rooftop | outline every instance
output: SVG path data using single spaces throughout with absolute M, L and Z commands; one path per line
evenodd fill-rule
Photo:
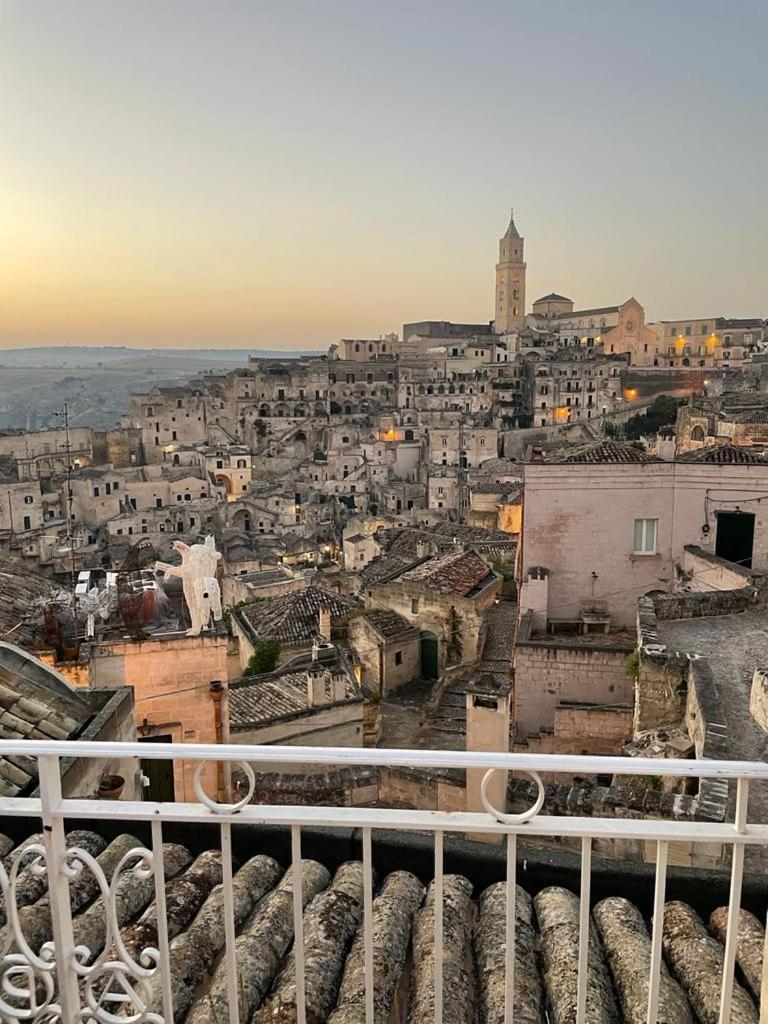
M 620 306 L 605 307 L 577 310 L 567 313 L 556 314 L 553 318 L 555 320 L 568 320 L 584 316 L 608 314 L 618 312 Z
M 40 615 L 45 603 L 57 601 L 62 593 L 61 588 L 46 577 L 36 574 L 24 566 L 22 572 L 18 564 L 0 559 L 0 640 L 9 640 L 24 645 L 30 645 L 34 642 L 35 630 L 32 621 L 36 615 Z
M 534 301 L 533 305 L 543 302 L 550 301 L 557 301 L 572 302 L 572 300 L 566 297 L 553 292 Z
M 332 619 L 346 619 L 358 606 L 353 600 L 341 596 L 335 592 L 316 585 L 310 585 L 304 589 L 282 596 L 268 599 L 244 607 L 239 614 L 254 635 L 266 640 L 273 640 L 283 644 L 311 643 L 322 638 L 319 634 L 319 615 L 321 609 L 329 609 Z
M 504 989 L 512 982 L 514 1020 L 536 1024 L 546 1020 L 575 1022 L 581 991 L 590 1021 L 617 1024 L 657 1019 L 676 1024 L 717 1020 L 721 994 L 725 1000 L 719 1019 L 756 1024 L 760 999 L 766 881 L 738 873 L 729 913 L 727 872 L 695 872 L 664 865 L 664 885 L 654 887 L 653 864 L 604 861 L 594 849 L 606 823 L 620 835 L 683 836 L 729 833 L 733 849 L 744 849 L 733 826 L 650 820 L 641 806 L 631 816 L 613 815 L 607 799 L 590 808 L 586 789 L 551 817 L 527 809 L 517 846 L 470 842 L 449 833 L 504 835 L 510 828 L 490 812 L 414 811 L 408 808 L 253 800 L 265 772 L 246 788 L 243 806 L 211 808 L 201 802 L 179 805 L 139 804 L 127 832 L 120 804 L 95 801 L 98 825 L 83 819 L 81 802 L 65 799 L 60 807 L 49 798 L 58 785 L 44 779 L 44 798 L 26 808 L 41 824 L 8 816 L 0 840 L 0 854 L 18 882 L 13 889 L 25 936 L 12 979 L 19 987 L 25 979 L 27 943 L 35 949 L 52 940 L 55 921 L 95 958 L 107 951 L 121 982 L 111 987 L 112 973 L 98 974 L 101 1009 L 127 1019 L 144 1014 L 195 1024 L 226 1023 L 233 1008 L 250 1024 L 298 1020 L 297 991 L 303 992 L 306 1020 L 315 1024 L 363 1024 L 372 998 L 375 1024 L 456 1024 L 504 1020 Z M 41 833 L 95 861 L 108 885 L 119 868 L 109 903 L 121 929 L 120 946 L 105 951 L 103 880 L 91 871 L 74 872 L 30 870 L 30 841 L 37 857 Z M 292 759 L 292 747 L 242 747 L 221 747 L 227 762 L 242 758 L 259 766 Z M 85 997 L 69 957 L 58 955 L 57 980 L 75 1015 Z M 528 841 L 539 834 L 584 836 L 580 875 L 578 852 L 534 850 Z M 154 758 L 203 758 L 204 747 L 136 743 L 129 748 Z M 624 773 L 676 772 L 682 778 L 685 764 L 640 759 Z M 332 769 L 313 777 L 320 789 L 334 786 L 334 758 L 347 751 L 318 748 L 319 763 Z M 391 766 L 406 780 L 423 751 L 389 751 Z M 483 767 L 479 754 L 431 755 L 437 766 Z M 545 770 L 543 758 L 505 754 L 505 766 Z M 150 865 L 165 871 L 165 898 L 157 903 Z M 7 929 L 16 949 L 22 925 L 14 914 Z M 45 1015 L 57 989 L 41 990 L 39 1007 Z M 596 771 L 603 771 L 626 758 L 595 758 Z M 166 826 L 161 848 L 153 827 L 158 820 Z M 658 1013 L 649 1008 L 649 991 L 658 993 Z M 158 957 L 139 958 L 148 945 L 160 950 Z M 303 956 L 294 955 L 294 938 L 301 934 Z M 562 772 L 568 757 L 547 762 Z M 714 762 L 718 772 L 728 774 L 729 762 Z M 507 954 L 508 921 L 515 925 Z M 297 821 L 292 838 L 284 823 Z
M 621 463 L 657 463 L 661 460 L 629 443 L 606 441 L 588 444 L 564 446 L 545 455 L 542 461 L 547 463 L 566 464 Z
M 364 613 L 365 618 L 376 632 L 384 639 L 394 638 L 413 631 L 417 628 L 400 614 L 391 610 L 382 609 L 380 610 L 371 610 Z
M 405 572 L 400 578 L 403 582 L 424 584 L 438 593 L 455 595 L 459 597 L 472 597 L 488 584 L 498 579 L 485 561 L 473 551 L 451 553 L 430 559 Z
M 311 707 L 308 691 L 308 670 L 314 664 L 309 656 L 295 659 L 273 672 L 250 677 L 245 677 L 231 684 L 228 690 L 230 725 L 233 730 L 243 729 L 309 711 Z M 344 701 L 362 700 L 361 691 L 345 659 L 338 654 L 329 666 L 344 676 Z
M 701 463 L 741 465 L 768 465 L 768 457 L 759 450 L 755 451 L 749 446 L 742 446 L 729 444 L 707 446 L 677 456 L 676 461 L 686 463 Z

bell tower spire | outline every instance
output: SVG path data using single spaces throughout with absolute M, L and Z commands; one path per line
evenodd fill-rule
M 499 244 L 499 261 L 496 266 L 494 325 L 495 332 L 502 334 L 515 332 L 523 327 L 525 314 L 525 287 L 526 265 L 524 261 L 524 240 L 518 231 L 514 221 L 514 210 L 511 210 L 509 225 Z

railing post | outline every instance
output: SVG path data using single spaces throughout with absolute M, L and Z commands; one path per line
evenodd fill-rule
M 66 845 L 63 819 L 60 814 L 62 797 L 59 756 L 45 755 L 38 758 L 38 768 L 40 791 L 42 826 L 44 838 L 57 978 L 62 1024 L 77 1024 L 80 1007 L 78 977 L 74 967 L 74 941 L 68 876 L 65 869 Z

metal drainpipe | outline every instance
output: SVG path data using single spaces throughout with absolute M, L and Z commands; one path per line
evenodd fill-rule
M 226 690 L 221 680 L 214 680 L 209 683 L 209 691 L 214 704 L 215 742 L 220 745 L 223 741 L 222 701 Z M 217 761 L 217 798 L 221 803 L 225 798 L 225 779 L 223 762 Z

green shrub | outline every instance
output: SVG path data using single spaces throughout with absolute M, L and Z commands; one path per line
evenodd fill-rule
M 636 680 L 639 675 L 639 669 L 640 665 L 639 660 L 639 653 L 634 650 L 627 658 L 625 664 L 626 673 L 628 677 Z
M 280 651 L 280 645 L 277 641 L 258 639 L 253 643 L 254 651 L 243 674 L 247 676 L 257 675 L 273 671 L 277 667 Z

